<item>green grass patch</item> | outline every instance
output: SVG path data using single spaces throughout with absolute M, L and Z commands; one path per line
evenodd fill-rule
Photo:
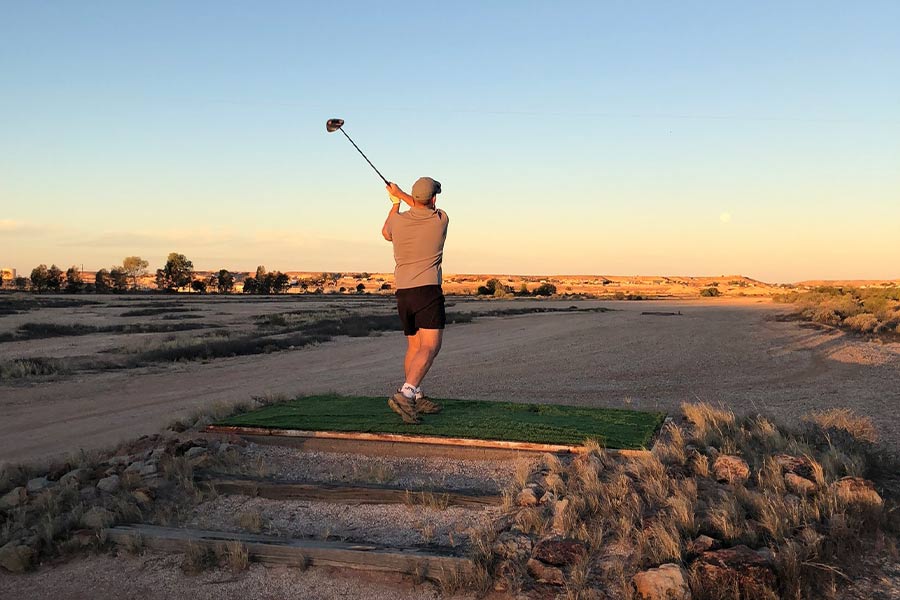
M 420 425 L 406 425 L 387 407 L 387 398 L 353 397 L 322 395 L 301 398 L 230 417 L 218 423 L 223 425 L 323 431 L 412 434 L 448 437 L 579 445 L 590 439 L 595 439 L 607 447 L 621 449 L 637 449 L 649 447 L 653 436 L 663 421 L 665 414 L 616 409 L 579 407 L 547 404 L 532 404 L 467 400 L 439 400 L 444 410 L 437 415 L 426 415 Z

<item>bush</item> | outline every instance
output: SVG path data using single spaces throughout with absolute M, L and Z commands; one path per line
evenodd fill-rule
M 705 297 L 717 297 L 721 295 L 721 292 L 715 287 L 708 287 L 700 290 L 700 296 Z
M 551 296 L 557 294 L 557 289 L 555 285 L 551 283 L 543 283 L 533 291 L 533 296 Z
M 871 313 L 862 313 L 846 318 L 843 323 L 847 327 L 855 331 L 863 333 L 868 333 L 875 332 L 879 327 L 880 323 L 877 317 Z

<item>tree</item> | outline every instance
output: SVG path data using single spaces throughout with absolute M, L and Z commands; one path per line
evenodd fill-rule
M 206 282 L 201 279 L 197 279 L 190 282 L 190 286 L 193 291 L 197 292 L 202 294 L 206 292 L 207 286 Z
M 172 292 L 189 285 L 193 279 L 193 263 L 185 257 L 185 255 L 173 252 L 168 255 L 167 261 L 162 269 L 158 269 L 156 275 L 156 285 L 160 289 Z
M 147 274 L 148 261 L 144 260 L 138 256 L 131 256 L 125 258 L 123 261 L 123 269 L 126 274 L 131 280 L 133 289 L 137 289 L 138 285 L 138 278 Z
M 95 281 L 94 288 L 97 293 L 109 293 L 111 285 L 110 272 L 104 268 L 97 271 L 95 275 Z
M 715 287 L 708 287 L 700 290 L 700 296 L 705 297 L 716 297 L 721 295 L 721 292 Z
M 81 273 L 77 267 L 73 265 L 66 272 L 66 284 L 65 291 L 68 293 L 80 293 L 84 288 L 84 282 L 82 278 Z
M 48 273 L 48 268 L 44 263 L 33 269 L 30 275 L 32 290 L 37 293 L 41 293 L 47 289 Z
M 65 274 L 53 263 L 47 272 L 47 281 L 46 279 L 47 289 L 59 292 L 62 287 L 65 280 Z
M 263 265 L 259 265 L 256 270 L 255 278 L 258 282 L 262 282 L 267 274 L 267 270 Z
M 281 272 L 274 273 L 272 284 L 272 291 L 277 294 L 285 293 L 290 289 L 290 280 L 289 276 Z
M 259 285 L 255 277 L 248 277 L 243 281 L 243 293 L 248 294 L 257 293 Z
M 363 283 L 359 283 L 356 287 L 356 290 L 358 294 L 363 294 L 365 291 L 365 286 Z
M 28 278 L 21 276 L 17 276 L 14 281 L 15 281 L 15 285 L 16 289 L 20 291 L 24 291 L 27 287 L 28 282 Z
M 232 292 L 234 287 L 234 275 L 226 269 L 221 269 L 216 276 L 216 287 L 219 294 Z
M 128 278 L 127 274 L 122 267 L 115 267 L 109 272 L 112 289 L 115 293 L 122 293 L 127 291 L 128 287 Z

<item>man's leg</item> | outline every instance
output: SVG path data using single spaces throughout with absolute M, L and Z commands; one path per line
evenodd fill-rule
M 406 336 L 408 346 L 405 357 L 404 366 L 405 381 L 409 382 L 410 368 L 414 357 L 419 350 L 420 345 L 419 341 L 420 339 L 418 334 L 422 331 L 420 330 L 413 335 Z
M 432 365 L 441 348 L 443 332 L 443 329 L 420 329 L 414 337 L 418 338 L 417 343 L 418 347 L 411 359 L 407 361 L 406 377 L 406 381 L 416 387 L 419 387 Z

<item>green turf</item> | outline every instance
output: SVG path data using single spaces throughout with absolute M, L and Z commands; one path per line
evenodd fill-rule
M 387 406 L 386 398 L 351 397 L 328 395 L 305 397 L 226 418 L 219 425 L 243 426 L 320 431 L 414 434 L 449 437 L 577 445 L 593 438 L 609 448 L 636 449 L 648 447 L 655 432 L 662 422 L 665 414 L 614 409 L 580 407 L 546 404 L 533 404 L 463 400 L 439 400 L 444 410 L 438 415 L 425 415 L 420 425 L 406 425 Z

